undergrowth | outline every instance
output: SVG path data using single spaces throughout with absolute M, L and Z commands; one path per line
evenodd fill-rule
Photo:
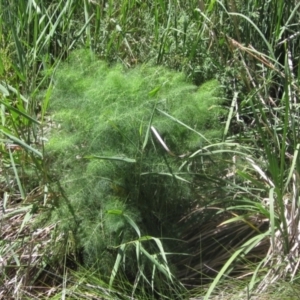
M 299 275 L 299 143 L 299 1 L 224 1 L 220 0 L 182 1 L 72 1 L 10 1 L 2 0 L 0 4 L 0 205 L 0 298 L 34 299 L 44 297 L 81 299 L 86 298 L 133 299 L 140 288 L 139 298 L 152 299 L 153 293 L 143 289 L 143 283 L 160 290 L 158 298 L 187 298 L 172 275 L 177 274 L 181 283 L 196 287 L 195 296 L 231 298 L 241 287 L 246 298 L 255 297 L 264 298 L 264 291 L 270 293 L 270 299 L 283 298 L 290 288 L 297 299 Z M 141 66 L 129 72 L 117 65 L 110 68 L 87 54 L 75 54 L 71 60 L 72 68 L 66 64 L 60 68 L 56 80 L 50 117 L 47 110 L 52 87 L 52 73 L 74 50 L 82 47 L 89 49 L 109 64 L 119 62 L 128 69 L 147 62 L 183 72 L 195 83 L 199 84 L 216 77 L 226 89 L 219 89 L 217 81 L 209 81 L 198 89 L 184 81 L 184 76 L 158 67 Z M 221 93 L 232 100 L 223 133 L 223 143 L 210 145 L 211 141 L 220 139 L 223 110 L 218 107 Z M 79 266 L 71 276 L 68 272 L 83 261 L 83 272 Z M 52 140 L 44 152 L 45 136 Z M 43 98 L 38 97 L 42 90 L 48 90 Z M 55 122 L 51 124 L 52 113 L 56 113 Z M 36 224 L 37 217 L 44 224 Z
M 222 138 L 222 117 L 227 111 L 219 105 L 224 101 L 220 84 L 215 80 L 204 83 L 199 88 L 187 82 L 183 74 L 168 70 L 162 67 L 140 66 L 132 70 L 126 70 L 119 65 L 110 67 L 105 63 L 94 58 L 90 52 L 81 51 L 74 53 L 66 63 L 60 67 L 55 77 L 55 84 L 51 101 L 51 110 L 57 129 L 53 131 L 47 147 L 48 159 L 68 198 L 69 206 L 63 200 L 53 212 L 53 219 L 59 222 L 59 227 L 64 233 L 73 232 L 76 242 L 75 250 L 82 254 L 84 265 L 98 269 L 105 276 L 109 276 L 116 257 L 118 247 L 137 238 L 136 228 L 131 224 L 136 224 L 143 235 L 161 238 L 172 237 L 174 240 L 164 240 L 163 244 L 169 252 L 177 246 L 181 230 L 178 221 L 195 203 L 192 187 L 194 173 L 210 174 L 216 170 L 212 161 L 200 158 L 184 164 L 182 159 L 193 151 Z M 130 278 L 136 274 L 135 252 L 133 248 L 126 261 L 126 275 Z M 155 254 L 159 250 L 154 242 L 146 241 L 146 249 Z M 76 217 L 70 212 L 70 204 Z

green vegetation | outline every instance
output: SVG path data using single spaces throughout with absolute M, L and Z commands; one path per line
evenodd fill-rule
M 299 1 L 239 1 L 235 0 L 173 1 L 32 0 L 28 1 L 0 0 L 0 157 L 0 233 L 0 297 L 24 299 L 125 299 L 190 299 L 227 299 L 231 298 L 298 299 L 299 289 L 299 120 Z
M 193 172 L 203 173 L 205 160 L 199 158 L 191 160 L 195 166 L 190 166 L 184 158 L 200 147 L 207 145 L 209 138 L 222 137 L 221 112 L 226 110 L 221 108 L 220 88 L 217 81 L 207 82 L 199 88 L 187 83 L 181 73 L 168 71 L 163 68 L 142 66 L 126 72 L 118 65 L 110 68 L 102 62 L 92 60 L 88 52 L 75 52 L 70 59 L 57 73 L 56 82 L 51 101 L 53 109 L 50 110 L 59 129 L 51 133 L 51 137 L 46 149 L 55 170 L 74 210 L 74 223 L 69 208 L 62 205 L 56 210 L 57 220 L 64 230 L 76 232 L 76 239 L 83 252 L 84 260 L 87 265 L 97 267 L 103 275 L 109 276 L 115 257 L 107 250 L 131 242 L 137 233 L 131 230 L 134 222 L 147 240 L 151 237 L 170 237 L 179 239 L 182 226 L 179 221 L 195 202 L 192 188 Z M 128 259 L 127 274 L 133 266 L 133 259 Z M 121 216 L 109 213 L 115 210 L 123 211 Z M 210 162 L 210 168 L 217 168 Z M 137 270 L 130 272 L 136 274 Z

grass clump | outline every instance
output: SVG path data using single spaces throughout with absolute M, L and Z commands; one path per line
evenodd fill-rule
M 222 135 L 220 118 L 225 114 L 225 110 L 220 108 L 220 104 L 224 101 L 221 96 L 221 88 L 218 82 L 214 80 L 206 83 L 199 88 L 187 82 L 183 74 L 171 71 L 161 67 L 140 66 L 132 70 L 125 70 L 119 65 L 109 67 L 106 63 L 96 60 L 89 52 L 81 51 L 73 54 L 67 63 L 61 66 L 56 74 L 55 85 L 50 106 L 58 128 L 53 133 L 46 149 L 72 207 L 77 220 L 73 222 L 69 207 L 60 203 L 53 216 L 60 222 L 60 228 L 65 231 L 74 231 L 78 249 L 82 252 L 85 265 L 96 267 L 103 274 L 109 276 L 116 256 L 118 246 L 137 238 L 137 227 L 144 235 L 156 237 L 180 237 L 180 227 L 177 223 L 179 219 L 189 208 L 193 199 L 191 188 L 193 180 L 191 170 L 197 168 L 201 169 L 204 162 L 199 160 L 198 166 L 190 166 L 182 161 L 189 152 L 216 139 L 221 139 Z M 127 264 L 126 274 L 131 276 L 137 272 L 130 261 L 135 257 L 134 250 Z M 157 242 L 153 243 L 147 241 L 147 248 L 154 253 L 160 252 Z M 169 249 L 179 242 L 171 241 L 163 244 Z M 122 212 L 117 214 L 107 212 Z

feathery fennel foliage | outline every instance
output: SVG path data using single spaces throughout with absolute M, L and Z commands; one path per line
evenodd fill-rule
M 59 204 L 55 214 L 63 231 L 74 231 L 77 242 L 77 246 L 83 253 L 85 264 L 95 266 L 107 275 L 110 273 L 117 253 L 116 247 L 136 238 L 136 234 L 128 222 L 122 216 L 105 213 L 112 210 L 121 210 L 137 224 L 143 234 L 158 237 L 179 237 L 180 229 L 176 222 L 188 210 L 193 199 L 192 183 L 193 179 L 191 171 L 202 168 L 204 162 L 199 160 L 199 165 L 180 167 L 184 160 L 178 156 L 184 155 L 214 140 L 221 138 L 221 118 L 225 111 L 220 105 L 223 100 L 219 83 L 214 80 L 207 82 L 199 88 L 187 82 L 183 74 L 174 72 L 161 67 L 140 66 L 132 70 L 124 70 L 119 64 L 111 67 L 93 57 L 90 52 L 81 51 L 73 53 L 68 62 L 61 66 L 56 74 L 55 85 L 51 101 L 51 109 L 58 128 L 52 132 L 47 148 L 53 166 L 79 221 L 74 223 L 68 207 Z M 154 252 L 159 250 L 150 242 L 146 242 Z M 127 268 L 134 265 L 129 258 Z M 163 143 L 171 150 L 165 151 Z M 132 257 L 136 256 L 133 250 Z

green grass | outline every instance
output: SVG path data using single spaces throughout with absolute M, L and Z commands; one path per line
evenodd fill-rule
M 194 295 L 233 297 L 232 293 L 221 293 L 232 286 L 231 276 L 240 279 L 233 281 L 246 299 L 257 295 L 276 299 L 277 281 L 284 289 L 279 291 L 282 298 L 292 299 L 297 292 L 298 266 L 297 242 L 293 237 L 298 236 L 299 138 L 299 64 L 299 3 L 295 1 L 188 1 L 73 1 L 12 1 L 0 0 L 0 114 L 1 118 L 0 155 L 1 241 L 0 250 L 4 271 L 0 279 L 4 298 L 14 294 L 21 298 L 34 299 L 31 285 L 38 286 L 42 292 L 50 287 L 64 287 L 54 297 L 68 297 L 68 288 L 72 288 L 72 297 L 99 293 L 98 285 L 103 287 L 98 297 L 122 297 L 116 288 L 131 296 L 132 291 L 143 298 L 151 298 L 151 284 L 160 295 L 187 297 L 181 283 L 200 287 Z M 114 242 L 109 261 L 119 269 L 109 292 L 109 279 L 91 275 L 95 260 L 79 257 L 84 247 L 93 253 L 93 243 L 72 229 L 80 224 L 93 227 L 96 210 L 91 208 L 88 214 L 80 212 L 98 205 L 105 211 L 120 213 L 98 216 L 105 223 L 105 232 Z M 134 262 L 131 272 L 139 279 L 132 286 L 121 271 L 122 259 L 131 257 Z M 76 47 L 89 50 L 87 57 L 78 61 L 77 68 L 71 69 L 67 62 L 77 60 L 71 54 Z M 177 275 L 171 294 L 165 291 L 165 282 L 171 278 L 158 271 L 159 266 Z M 68 273 L 74 268 L 74 260 L 89 265 L 88 271 Z M 154 193 L 154 200 L 147 198 L 140 202 L 139 191 L 153 181 L 144 193 Z M 150 255 L 148 260 L 139 260 L 139 247 L 144 247 Z M 156 242 L 143 240 L 145 236 L 162 238 L 163 251 Z M 56 119 L 62 118 L 61 128 L 50 120 L 57 104 Z M 111 201 L 94 201 L 106 190 L 105 197 L 112 196 Z M 79 212 L 75 209 L 81 199 L 88 199 Z M 75 193 L 76 188 L 90 185 L 94 187 Z M 81 169 L 83 180 L 74 182 Z M 129 249 L 125 256 L 120 256 L 120 249 Z M 101 81 L 93 84 L 89 74 Z M 60 85 L 65 92 L 62 96 L 56 88 Z M 50 147 L 45 149 L 44 142 L 51 139 Z M 166 254 L 168 264 L 163 263 L 162 253 Z M 59 218 L 58 211 L 70 219 Z M 57 223 L 49 222 L 57 214 Z M 177 227 L 182 243 L 177 241 Z M 94 177 L 100 169 L 103 176 Z M 75 74 L 67 77 L 68 69 Z M 124 181 L 128 174 L 136 175 Z M 110 206 L 104 207 L 103 202 L 110 202 Z M 144 225 L 143 214 L 148 218 Z M 175 249 L 182 254 L 175 256 Z M 180 223 L 174 222 L 182 216 Z

